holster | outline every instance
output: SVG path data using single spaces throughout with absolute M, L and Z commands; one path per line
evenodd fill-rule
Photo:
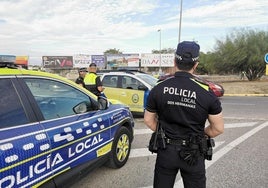
M 195 134 L 191 135 L 188 135 L 190 136 L 181 143 L 186 143 L 181 145 L 182 146 L 180 151 L 179 152 L 180 157 L 189 165 L 192 166 L 197 164 L 198 162 L 198 160 L 202 154 L 201 150 L 201 146 L 200 145 L 202 141 L 201 137 L 198 135 L 194 135 Z
M 154 133 L 152 133 L 149 143 L 148 149 L 153 153 L 157 153 L 159 148 L 164 149 L 166 148 L 165 135 L 163 130 L 160 124 L 158 122 L 156 130 Z
M 157 143 L 157 131 L 155 132 L 153 132 L 150 139 L 148 148 L 150 152 L 151 151 L 153 153 L 157 153 L 158 148 Z
M 193 135 L 189 135 L 189 137 L 184 139 L 175 139 L 177 140 L 166 138 L 166 143 L 169 144 L 174 145 L 181 146 L 179 153 L 180 157 L 185 161 L 191 166 L 196 165 L 199 157 L 203 156 L 204 158 L 208 160 L 212 160 L 213 148 L 215 145 L 214 140 L 208 137 L 203 136 L 205 135 L 191 134 Z
M 213 139 L 209 137 L 207 138 L 206 139 L 206 146 L 207 144 L 206 150 L 204 154 L 204 158 L 208 160 L 212 160 L 213 152 L 213 148 L 215 145 L 214 139 Z

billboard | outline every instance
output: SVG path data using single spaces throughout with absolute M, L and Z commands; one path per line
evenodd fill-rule
M 16 56 L 15 64 L 20 65 L 24 67 L 28 67 L 28 61 L 29 57 L 27 56 Z
M 96 64 L 98 68 L 103 69 L 105 68 L 105 56 L 103 55 L 92 55 L 91 57 L 91 61 Z
M 161 54 L 161 66 L 164 67 L 173 67 L 174 65 L 174 60 L 175 56 L 172 52 L 172 54 Z
M 105 68 L 105 59 L 104 55 L 93 55 L 81 54 L 77 54 L 73 56 L 74 65 L 72 66 L 75 68 L 90 67 L 88 66 L 92 63 L 94 63 L 96 64 L 98 68 L 103 69 L 101 68 Z
M 107 66 L 110 67 L 139 67 L 139 54 L 107 54 Z
M 160 61 L 160 54 L 141 54 L 141 66 L 144 67 L 173 67 L 174 65 L 174 54 L 161 54 L 161 64 Z
M 77 54 L 73 56 L 73 63 L 74 61 L 73 67 L 76 68 L 89 67 L 89 66 L 91 62 L 91 55 L 83 54 Z
M 42 66 L 45 68 L 57 69 L 72 68 L 73 66 L 73 56 L 42 56 Z
M 0 62 L 11 62 L 15 63 L 16 59 L 16 56 L 14 55 L 0 55 Z

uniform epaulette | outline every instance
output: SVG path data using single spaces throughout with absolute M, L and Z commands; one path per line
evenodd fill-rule
M 194 77 L 190 79 L 192 80 L 202 87 L 203 88 L 208 91 L 209 89 L 209 85 L 203 80 L 198 77 L 194 76 Z

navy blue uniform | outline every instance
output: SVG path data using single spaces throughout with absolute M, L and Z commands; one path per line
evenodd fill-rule
M 102 83 L 99 76 L 95 73 L 93 72 L 91 72 L 87 74 L 86 75 L 84 79 L 85 88 L 92 92 L 94 94 L 98 96 L 102 95 L 101 94 L 101 91 L 98 90 L 98 87 L 103 85 L 102 84 Z
M 79 84 L 83 84 L 81 85 L 85 88 L 84 78 L 79 76 L 76 80 L 75 83 Z
M 159 122 L 163 129 L 166 137 L 173 140 L 186 139 L 191 135 L 204 135 L 205 123 L 209 114 L 214 115 L 219 114 L 222 110 L 221 103 L 207 85 L 196 80 L 194 78 L 189 72 L 176 72 L 174 77 L 163 81 L 153 88 L 149 95 L 146 109 L 147 111 L 157 113 Z M 167 188 L 173 186 L 178 170 L 180 170 L 184 183 L 184 187 L 205 187 L 206 183 L 204 157 L 199 154 L 196 165 L 189 165 L 180 156 L 180 152 L 183 148 L 183 146 L 167 144 L 165 149 L 160 149 L 157 154 L 157 158 L 155 168 L 154 187 L 163 187 Z

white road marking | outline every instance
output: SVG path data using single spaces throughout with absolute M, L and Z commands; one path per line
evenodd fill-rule
M 250 122 L 246 123 L 238 123 L 226 124 L 225 123 L 224 128 L 237 128 L 246 127 L 250 127 L 255 125 L 259 122 Z
M 149 148 L 139 148 L 135 149 L 131 149 L 130 156 L 129 156 L 130 158 L 141 157 L 152 156 L 156 156 L 156 154 L 152 154 L 148 149 Z M 224 141 L 222 142 L 216 142 L 215 145 L 214 149 L 215 149 L 219 146 L 224 143 Z
M 247 132 L 243 135 L 239 137 L 218 151 L 213 155 L 213 160 L 211 161 L 207 161 L 206 166 L 207 168 L 217 161 L 219 159 L 224 155 L 241 143 L 250 137 L 255 134 L 259 131 L 268 126 L 268 121 L 254 128 Z
M 248 120 L 253 121 L 266 121 L 267 119 L 268 118 L 254 117 L 239 117 L 235 116 L 235 117 L 230 116 L 227 116 L 223 118 L 226 119 L 232 119 L 230 120 L 235 119 L 237 120 L 250 121 Z
M 152 156 L 156 156 L 156 154 L 152 154 L 148 149 L 149 148 L 138 148 L 136 149 L 131 149 L 130 153 L 129 158 L 141 157 Z
M 236 123 L 226 124 L 224 125 L 226 129 L 227 128 L 237 128 L 246 127 L 250 127 L 255 125 L 259 122 L 247 122 L 245 123 Z M 148 129 L 150 128 L 147 128 L 143 129 L 134 129 L 134 135 L 150 134 L 152 133 L 152 130 Z
M 213 160 L 209 161 L 206 160 L 205 162 L 206 166 L 206 170 L 209 167 L 226 154 L 238 145 L 262 129 L 268 126 L 268 122 L 266 122 L 249 131 L 243 135 L 239 137 L 218 151 L 213 155 Z M 174 187 L 183 188 L 183 186 L 182 179 L 181 179 L 175 183 Z
M 148 128 L 146 129 L 134 129 L 134 135 L 148 134 L 151 134 L 153 131 Z
M 234 148 L 250 137 L 258 132 L 264 128 L 268 126 L 268 121 L 254 128 L 247 132 L 243 135 L 239 137 L 218 151 L 213 154 L 213 157 L 212 161 L 205 161 L 206 166 L 206 170 L 208 168 L 216 162 L 222 157 Z M 249 123 L 242 123 L 228 124 L 227 128 L 243 127 L 244 126 L 248 127 L 249 126 L 253 126 L 258 122 L 253 122 Z M 183 183 L 181 178 L 175 183 L 174 187 L 183 188 Z M 216 142 L 215 145 L 215 149 L 218 145 L 219 146 L 225 142 Z M 138 155 L 136 153 L 138 150 L 136 151 L 134 151 L 132 155 L 130 152 L 130 156 L 133 157 Z M 143 188 L 151 188 L 154 186 L 148 186 L 146 187 L 140 187 Z M 148 150 L 147 148 L 143 148 L 143 149 L 147 149 L 148 152 Z M 143 151 L 141 150 L 139 150 L 139 151 Z

